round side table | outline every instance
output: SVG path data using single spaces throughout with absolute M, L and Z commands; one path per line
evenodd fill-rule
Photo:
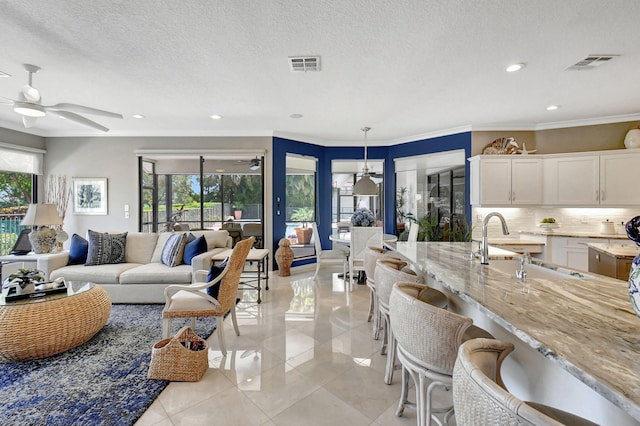
M 102 287 L 91 283 L 77 283 L 67 282 L 68 292 L 35 298 L 8 302 L 0 296 L 0 361 L 21 361 L 47 357 L 63 352 L 88 341 L 105 325 L 111 311 L 111 302 L 107 293 Z

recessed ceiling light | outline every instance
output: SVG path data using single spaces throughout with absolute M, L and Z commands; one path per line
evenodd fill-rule
M 141 114 L 133 114 L 132 117 L 137 119 L 141 119 L 145 118 L 145 116 Z
M 545 108 L 547 109 L 545 110 L 550 111 L 556 110 L 560 108 L 560 105 L 549 105 L 549 106 Z
M 215 120 L 218 120 L 223 118 L 223 116 L 216 114 L 214 114 L 209 117 Z
M 290 115 L 290 118 L 295 119 L 302 118 L 303 116 L 304 115 L 297 113 L 295 113 Z
M 226 170 L 222 169 L 216 169 L 215 171 L 218 173 L 222 173 Z
M 0 78 L 7 78 L 11 77 L 11 75 L 6 73 L 2 71 L 0 71 Z
M 524 68 L 527 65 L 524 63 L 515 63 L 510 65 L 506 68 L 506 72 L 516 72 Z

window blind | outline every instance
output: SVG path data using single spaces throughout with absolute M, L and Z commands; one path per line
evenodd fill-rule
M 11 172 L 17 172 L 41 175 L 43 174 L 43 167 L 44 151 L 36 149 L 10 145 L 6 144 L 0 144 L 0 171 Z

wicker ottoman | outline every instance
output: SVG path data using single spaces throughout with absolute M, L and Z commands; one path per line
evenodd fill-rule
M 68 294 L 58 294 L 23 301 L 7 302 L 0 300 L 0 361 L 19 361 L 43 358 L 63 352 L 90 340 L 105 324 L 111 312 L 111 303 L 107 293 L 102 287 L 89 283 L 68 283 L 70 290 Z

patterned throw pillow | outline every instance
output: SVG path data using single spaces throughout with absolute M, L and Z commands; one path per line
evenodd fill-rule
M 184 249 L 187 238 L 187 234 L 183 233 L 178 233 L 169 237 L 164 246 L 162 252 L 161 258 L 161 262 L 167 266 L 174 267 L 178 265 L 182 262 L 183 254 Z
M 88 229 L 88 238 L 89 244 L 86 266 L 94 265 L 124 263 L 127 232 L 120 234 L 99 233 Z

